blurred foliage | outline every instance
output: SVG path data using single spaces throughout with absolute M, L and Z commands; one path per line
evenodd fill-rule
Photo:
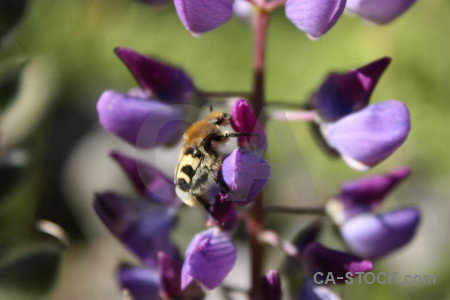
M 0 3 L 0 46 L 2 43 L 2 38 L 9 32 L 14 28 L 23 16 L 27 5 L 28 0 L 2 0 Z
M 172 5 L 152 7 L 128 0 L 35 0 L 30 2 L 25 18 L 20 18 L 25 10 L 25 2 L 17 0 L 1 0 L 0 5 L 0 37 L 14 24 L 15 37 L 0 48 L 0 70 L 10 62 L 44 57 L 56 74 L 57 93 L 51 95 L 53 101 L 33 103 L 45 111 L 38 122 L 12 146 L 30 150 L 32 161 L 30 170 L 2 204 L 0 214 L 1 236 L 24 245 L 30 238 L 28 233 L 37 218 L 50 219 L 62 225 L 72 237 L 84 238 L 79 226 L 83 216 L 75 216 L 67 204 L 67 194 L 61 182 L 64 164 L 80 140 L 96 123 L 95 103 L 103 90 L 110 89 L 125 91 L 136 85 L 132 77 L 112 51 L 115 46 L 124 46 L 159 57 L 183 68 L 191 75 L 199 88 L 212 91 L 249 90 L 251 86 L 251 30 L 234 18 L 229 23 L 199 38 L 193 38 L 182 26 Z M 269 35 L 266 90 L 269 101 L 285 101 L 301 104 L 330 71 L 346 70 L 357 67 L 384 56 L 391 56 L 393 61 L 372 96 L 372 102 L 393 99 L 403 100 L 410 108 L 413 128 L 407 142 L 390 158 L 371 172 L 383 172 L 402 165 L 411 165 L 414 175 L 397 193 L 401 203 L 418 202 L 428 198 L 443 198 L 449 194 L 450 164 L 448 145 L 450 131 L 446 130 L 449 114 L 450 89 L 448 84 L 450 40 L 445 36 L 450 27 L 449 0 L 418 1 L 407 13 L 391 24 L 383 26 L 373 26 L 355 17 L 343 16 L 332 30 L 317 41 L 311 41 L 286 19 L 282 10 L 277 10 L 272 18 Z M 283 155 L 296 152 L 295 170 L 291 170 L 302 182 L 301 201 L 323 200 L 335 193 L 341 181 L 361 176 L 338 160 L 330 159 L 318 149 L 305 124 L 280 125 L 274 122 L 268 124 L 271 146 L 280 143 L 276 136 L 279 129 L 292 132 L 291 142 L 296 148 L 270 147 L 269 160 L 287 163 Z M 437 270 L 438 284 L 432 287 L 422 286 L 410 289 L 387 286 L 346 287 L 340 291 L 345 299 L 445 299 L 446 287 L 450 282 L 449 265 Z M 290 199 L 285 196 L 297 192 L 296 182 L 287 183 L 275 179 L 267 191 L 267 200 L 294 205 L 299 199 Z M 0 76 L 0 107 L 23 91 L 16 89 L 20 70 L 5 77 Z M 285 230 L 297 231 L 308 221 L 282 217 L 272 217 L 268 220 L 276 227 L 285 224 Z M 1 190 L 11 187 L 2 180 Z M 23 117 L 19 123 L 26 124 L 29 118 Z M 30 96 L 30 104 L 39 99 Z
M 29 300 L 43 299 L 45 295 L 49 292 L 57 277 L 59 264 L 61 259 L 61 249 L 49 246 L 41 246 L 19 255 L 13 259 L 8 260 L 7 262 L 0 265 L 0 296 L 2 299 L 21 300 Z
M 0 186 L 0 201 L 4 199 L 5 199 L 9 192 L 11 192 L 16 186 L 23 173 L 23 167 L 15 165 L 9 164 L 2 164 L 4 165 L 0 165 L 0 182 L 2 183 Z
M 9 69 L 0 74 L 0 113 L 6 110 L 11 103 L 13 101 L 19 90 L 21 76 L 25 63 L 21 61 L 21 63 L 16 64 Z

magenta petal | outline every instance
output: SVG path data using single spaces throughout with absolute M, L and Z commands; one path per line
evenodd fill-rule
M 288 19 L 290 19 L 298 28 L 306 33 L 313 39 L 317 39 L 331 29 L 341 15 L 345 7 L 346 1 L 344 0 L 287 0 L 285 12 Z
M 339 296 L 326 286 L 322 285 L 316 285 L 313 281 L 312 279 L 308 279 L 304 284 L 304 285 L 301 291 L 300 298 L 298 299 L 305 300 L 342 300 Z
M 119 281 L 122 288 L 126 288 L 134 300 L 138 300 L 159 299 L 159 277 L 158 273 L 155 269 L 151 269 L 143 267 L 130 267 L 126 266 L 119 269 L 117 276 Z
M 182 281 L 181 285 L 183 290 L 188 286 L 190 282 L 194 279 L 209 289 L 213 289 L 220 285 L 231 270 L 236 262 L 237 254 L 236 248 L 230 238 L 226 233 L 215 228 L 211 228 L 198 234 L 193 238 L 186 251 L 186 256 L 182 271 Z
M 230 231 L 234 229 L 237 224 L 238 219 L 237 218 L 237 213 L 235 203 L 228 200 L 228 193 L 220 192 L 216 195 L 214 203 L 211 209 L 212 213 L 207 223 L 212 226 L 217 226 L 225 230 Z
M 343 203 L 345 212 L 346 218 L 350 218 L 360 212 L 374 210 L 380 206 L 383 199 L 400 183 L 410 175 L 410 169 L 405 167 L 398 169 L 387 174 L 369 176 L 359 179 L 343 183 L 340 194 L 337 198 Z
M 229 189 L 229 197 L 230 201 L 235 201 L 239 204 L 247 204 L 253 200 L 261 191 L 267 182 L 270 176 L 270 166 L 262 157 L 255 153 L 243 150 L 238 148 L 233 151 L 223 162 L 221 173 L 224 181 L 227 185 Z
M 174 211 L 158 206 L 151 205 L 145 201 L 132 201 L 114 193 L 108 192 L 96 195 L 94 203 L 94 207 L 97 213 L 104 223 L 113 234 L 149 266 L 156 266 L 157 257 L 158 251 L 163 251 L 169 254 L 175 254 L 176 250 L 170 240 L 170 230 L 173 228 L 175 220 Z
M 281 283 L 279 273 L 277 270 L 270 270 L 263 278 L 261 284 L 261 295 L 260 299 L 263 300 L 281 300 L 282 298 L 282 294 Z
M 160 280 L 160 293 L 164 299 L 175 299 L 181 296 L 181 265 L 177 264 L 171 257 L 163 252 L 158 252 L 158 265 Z
M 315 98 L 317 109 L 323 120 L 328 122 L 336 120 L 362 108 L 368 104 L 371 95 L 379 79 L 388 66 L 392 59 L 385 57 L 359 68 L 343 74 L 332 74 L 325 80 L 319 89 Z
M 417 1 L 415 0 L 347 0 L 347 9 L 367 20 L 379 24 L 383 24 L 388 23 L 392 21 L 402 14 Z
M 240 147 L 245 148 L 249 148 L 254 150 L 263 151 L 267 148 L 267 140 L 265 132 L 263 127 L 258 120 L 256 115 L 250 105 L 244 100 L 240 99 L 235 102 L 231 110 L 230 114 L 232 118 L 230 123 L 234 131 L 242 133 L 248 133 L 255 134 L 255 136 L 248 137 L 246 136 L 238 138 L 238 143 Z
M 179 203 L 175 193 L 175 185 L 173 184 L 173 180 L 170 179 L 158 169 L 148 164 L 125 155 L 124 155 L 117 151 L 112 151 L 111 155 L 123 169 L 136 187 L 142 194 L 148 196 L 153 201 L 164 204 L 169 205 L 177 206 Z
M 393 153 L 396 149 L 402 145 L 409 133 L 410 127 L 410 118 L 408 108 L 402 102 L 394 100 L 390 100 L 371 105 L 357 112 L 351 114 L 333 123 L 328 123 L 325 132 L 326 137 L 330 146 L 337 150 L 350 166 L 354 168 L 363 170 L 380 162 Z
M 128 68 L 135 78 L 140 86 L 151 98 L 155 98 L 164 102 L 174 104 L 185 104 L 192 96 L 195 90 L 195 88 L 191 78 L 182 70 L 150 57 L 145 56 L 133 50 L 122 47 L 117 47 L 115 52 Z
M 171 142 L 175 139 L 181 137 L 183 128 L 183 110 L 180 106 L 164 104 L 158 101 L 132 97 L 128 95 L 114 91 L 108 90 L 101 95 L 97 103 L 97 108 L 100 124 L 108 131 L 118 136 L 136 147 L 147 148 Z
M 317 272 L 321 272 L 325 274 L 329 272 L 333 273 L 333 276 L 337 283 L 343 283 L 346 275 L 347 271 L 355 275 L 356 272 L 367 272 L 373 270 L 373 263 L 369 261 L 350 254 L 330 249 L 323 246 L 317 242 L 312 242 L 305 248 L 304 257 L 311 275 Z M 343 277 L 342 281 L 336 277 Z
M 232 17 L 233 11 L 233 0 L 175 0 L 174 2 L 178 14 L 184 26 L 194 35 L 201 34 L 214 29 L 227 22 Z
M 389 212 L 379 215 L 372 213 L 366 213 L 358 215 L 346 221 L 340 228 L 341 234 L 349 247 L 357 254 L 363 257 L 376 258 L 386 255 L 408 243 L 414 235 L 420 221 L 420 213 L 418 209 L 411 207 Z

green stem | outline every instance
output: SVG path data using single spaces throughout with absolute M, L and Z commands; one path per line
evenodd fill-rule
M 263 107 L 265 104 L 265 90 L 264 86 L 265 80 L 265 65 L 266 43 L 267 32 L 269 21 L 270 14 L 269 14 L 261 9 L 259 9 L 257 15 L 255 23 L 254 34 L 254 41 L 253 64 L 253 84 L 252 103 L 254 107 L 256 114 L 259 115 L 262 111 Z

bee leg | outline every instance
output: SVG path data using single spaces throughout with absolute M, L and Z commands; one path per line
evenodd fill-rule
M 208 200 L 202 197 L 196 197 L 196 198 L 200 205 L 202 205 L 205 210 L 212 216 L 213 214 L 211 210 L 211 205 Z
M 227 192 L 231 191 L 230 190 L 230 189 L 226 183 L 221 179 L 217 179 L 216 182 L 220 187 L 221 188 Z
M 260 135 L 258 134 L 245 133 L 237 132 L 224 132 L 223 134 L 213 137 L 212 140 L 219 141 L 224 141 L 231 137 L 251 136 L 260 137 Z

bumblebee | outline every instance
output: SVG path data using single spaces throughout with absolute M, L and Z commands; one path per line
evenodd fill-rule
M 231 115 L 227 113 L 211 111 L 207 118 L 196 122 L 187 129 L 183 136 L 184 142 L 179 158 L 179 161 L 175 171 L 174 180 L 176 187 L 176 194 L 185 204 L 191 207 L 201 205 L 209 212 L 209 202 L 203 197 L 211 183 L 214 181 L 224 187 L 223 183 L 219 182 L 218 175 L 222 165 L 222 156 L 217 148 L 221 145 L 227 142 L 230 137 L 249 136 L 253 134 L 233 132 L 221 132 L 221 126 L 228 126 L 231 119 Z

